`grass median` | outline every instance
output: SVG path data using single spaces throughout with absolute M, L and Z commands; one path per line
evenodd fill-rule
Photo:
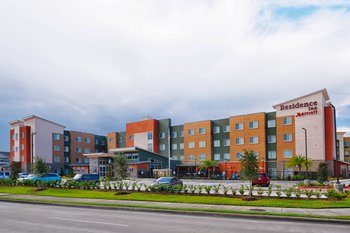
M 270 207 L 295 208 L 310 208 L 314 209 L 329 208 L 350 208 L 350 197 L 343 200 L 331 200 L 309 199 L 298 199 L 276 198 L 263 198 L 252 201 L 246 201 L 242 200 L 238 197 L 226 196 L 217 196 L 213 195 L 207 196 L 205 195 L 201 196 L 168 194 L 140 192 L 130 192 L 130 194 L 120 195 L 115 195 L 117 192 L 109 191 L 89 190 L 59 189 L 49 188 L 39 192 L 34 187 L 4 186 L 0 188 L 0 193 L 18 194 L 42 196 L 62 197 L 73 198 L 89 198 L 96 199 L 119 200 L 141 201 L 160 202 L 185 203 L 200 204 L 227 205 L 247 206 Z

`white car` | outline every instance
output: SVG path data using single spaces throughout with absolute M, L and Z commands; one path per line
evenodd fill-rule
M 5 171 L 4 173 L 4 171 L 0 171 L 0 179 L 9 179 L 10 177 L 10 172 Z

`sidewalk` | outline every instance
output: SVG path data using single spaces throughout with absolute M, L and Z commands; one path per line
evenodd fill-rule
M 139 201 L 110 200 L 100 199 L 74 198 L 53 197 L 47 196 L 21 195 L 17 195 L 2 193 L 0 193 L 0 199 L 26 199 L 35 201 L 50 201 L 83 203 L 98 203 L 105 204 L 128 205 L 133 205 L 141 207 L 159 207 L 172 208 L 195 209 L 202 209 L 223 210 L 248 211 L 259 212 L 267 212 L 279 214 L 305 214 L 309 215 L 330 216 L 350 216 L 350 208 L 339 208 L 317 209 L 293 208 L 260 207 L 246 206 L 217 205 L 198 204 L 180 203 L 157 202 Z

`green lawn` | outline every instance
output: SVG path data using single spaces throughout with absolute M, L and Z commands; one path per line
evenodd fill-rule
M 350 197 L 340 201 L 336 200 L 311 200 L 303 199 L 265 198 L 254 201 L 244 201 L 239 198 L 219 196 L 197 196 L 183 195 L 161 194 L 154 194 L 142 192 L 135 192 L 124 195 L 115 195 L 115 192 L 110 192 L 87 190 L 57 189 L 49 189 L 38 192 L 34 192 L 35 188 L 31 187 L 20 187 L 14 186 L 10 187 L 6 186 L 4 187 L 0 187 L 0 192 L 4 193 L 19 194 L 27 194 L 41 196 L 69 197 L 78 198 L 91 198 L 100 199 L 123 200 L 148 201 L 159 202 L 191 203 L 200 204 L 232 205 L 249 206 L 277 207 L 294 208 L 312 208 L 316 209 L 321 208 L 350 208 Z

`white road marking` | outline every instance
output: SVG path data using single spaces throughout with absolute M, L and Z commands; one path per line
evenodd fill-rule
M 72 219 L 64 218 L 54 217 L 50 217 L 50 219 L 60 220 L 65 221 L 70 221 L 74 222 L 89 223 L 98 224 L 109 225 L 125 227 L 129 227 L 129 225 L 113 223 L 104 222 L 92 221 L 88 220 Z

